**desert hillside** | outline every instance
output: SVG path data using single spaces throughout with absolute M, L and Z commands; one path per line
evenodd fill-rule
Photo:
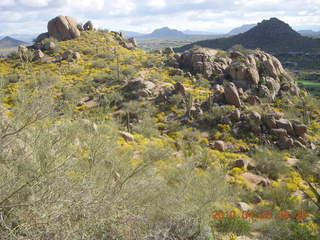
M 48 31 L 39 36 L 33 46 L 20 46 L 18 52 L 0 60 L 0 136 L 1 144 L 0 167 L 0 239 L 39 240 L 74 239 L 139 240 L 288 239 L 319 240 L 320 182 L 320 101 L 306 91 L 299 88 L 293 75 L 285 69 L 277 58 L 261 50 L 226 51 L 196 47 L 178 54 L 170 47 L 150 54 L 138 48 L 134 38 L 127 39 L 121 33 L 95 29 L 90 20 L 83 26 L 70 17 L 59 16 L 48 22 Z

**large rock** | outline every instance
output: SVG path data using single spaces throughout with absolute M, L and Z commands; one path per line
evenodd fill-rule
M 184 52 L 178 60 L 180 67 L 188 69 L 193 73 L 200 73 L 204 75 L 204 76 L 208 78 L 212 76 L 212 74 L 216 73 L 218 74 L 222 74 L 226 68 L 227 68 L 231 61 L 232 60 L 228 58 L 222 59 L 224 58 L 215 58 L 219 51 L 211 49 L 199 48 L 198 49 L 194 49 Z
M 278 128 L 282 128 L 287 130 L 288 134 L 293 135 L 294 135 L 294 130 L 292 124 L 289 120 L 285 119 L 278 119 L 280 120 L 276 120 L 276 123 Z
M 237 107 L 240 107 L 241 105 L 240 99 L 236 86 L 232 83 L 227 83 L 225 87 L 225 93 L 224 93 L 226 101 L 228 104 L 233 105 Z
M 42 33 L 39 35 L 38 36 L 35 40 L 36 43 L 38 43 L 42 41 L 47 38 L 49 38 L 49 35 L 47 31 L 46 33 Z
M 175 53 L 172 47 L 168 47 L 164 49 L 163 53 L 166 54 L 174 54 Z
M 294 147 L 294 143 L 295 143 L 293 139 L 288 137 L 281 137 L 277 144 L 278 144 L 278 147 L 282 150 L 286 149 L 290 149 L 290 148 Z
M 267 178 L 254 174 L 250 172 L 246 172 L 240 175 L 245 178 L 248 182 L 254 185 L 262 185 L 264 187 L 268 186 L 269 184 L 270 186 L 270 180 Z
M 234 81 L 241 81 L 245 83 L 242 85 L 248 88 L 251 85 L 256 85 L 258 84 L 260 79 L 258 71 L 255 64 L 251 64 L 248 62 L 235 61 L 237 62 L 233 62 L 227 70 L 227 72 L 231 77 Z
M 73 18 L 66 16 L 58 16 L 48 22 L 48 33 L 49 37 L 52 37 L 58 40 L 58 41 L 62 41 L 74 39 L 78 37 L 80 37 L 80 32 L 78 28 L 77 29 L 77 24 L 75 20 Z
M 225 143 L 222 141 L 214 141 L 211 145 L 210 143 L 211 148 L 219 151 L 224 152 L 226 147 L 225 148 Z
M 36 50 L 34 53 L 33 61 L 34 60 L 40 60 L 44 58 L 45 57 L 44 53 L 40 50 Z
M 86 31 L 90 31 L 94 30 L 94 27 L 92 22 L 91 21 L 87 21 L 83 26 L 83 30 Z
M 272 114 L 267 114 L 269 115 L 265 115 L 263 118 L 263 120 L 266 126 L 270 129 L 275 129 L 277 128 L 276 119 L 274 115 Z
M 283 138 L 288 136 L 286 129 L 271 129 L 271 134 L 276 137 L 279 138 Z
M 296 135 L 299 137 L 304 137 L 307 132 L 307 126 L 303 124 L 300 124 L 296 123 L 292 126 L 294 126 L 294 130 Z

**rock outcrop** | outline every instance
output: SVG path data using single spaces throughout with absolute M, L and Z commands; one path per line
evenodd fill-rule
M 207 78 L 220 84 L 224 81 L 233 82 L 237 87 L 249 92 L 255 96 L 269 98 L 273 100 L 278 96 L 285 94 L 298 95 L 299 93 L 299 89 L 294 81 L 284 69 L 278 59 L 271 55 L 260 50 L 250 51 L 248 53 L 232 52 L 226 52 L 223 54 L 217 50 L 202 48 L 195 48 L 185 52 L 180 56 L 176 57 L 180 68 L 188 70 L 194 74 L 201 74 Z
M 80 37 L 80 32 L 77 26 L 76 20 L 70 17 L 66 16 L 58 16 L 48 22 L 48 36 L 57 39 L 58 41 L 62 41 L 74 39 L 78 37 Z
M 204 76 L 208 78 L 212 76 L 214 74 L 222 74 L 229 65 L 231 63 L 231 59 L 227 58 L 220 58 L 215 56 L 218 54 L 218 51 L 213 49 L 198 48 L 200 49 L 193 49 L 189 51 L 184 52 L 178 60 L 179 63 L 181 68 L 185 68 L 189 70 L 193 73 L 200 73 L 204 75 Z

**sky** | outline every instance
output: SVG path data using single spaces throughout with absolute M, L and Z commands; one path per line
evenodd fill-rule
M 0 35 L 23 34 L 34 34 L 46 32 L 47 22 L 56 16 L 61 15 L 72 16 L 79 22 L 83 23 L 88 20 L 92 20 L 95 27 L 112 30 L 126 30 L 147 33 L 157 28 L 166 26 L 180 30 L 184 30 L 189 29 L 194 30 L 207 31 L 215 33 L 225 33 L 236 27 L 246 24 L 256 23 L 272 17 L 276 17 L 288 23 L 296 29 L 309 29 L 320 30 L 320 0 L 0 0 Z

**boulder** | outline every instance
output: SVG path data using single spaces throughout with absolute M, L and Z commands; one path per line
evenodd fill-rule
M 294 140 L 291 138 L 284 136 L 285 137 L 281 137 L 279 141 L 277 142 L 278 146 L 281 150 L 289 149 L 293 147 L 294 147 Z
M 265 115 L 263 118 L 263 120 L 266 126 L 270 129 L 276 129 L 277 127 L 276 120 L 273 114 L 267 114 L 269 115 Z
M 238 202 L 237 205 L 242 211 L 249 211 L 253 209 L 253 208 L 246 203 L 244 202 Z
M 185 95 L 185 88 L 182 83 L 178 82 L 174 84 L 174 94 L 180 94 Z
M 119 131 L 119 135 L 124 138 L 127 142 L 133 142 L 135 140 L 133 135 L 127 132 L 121 131 Z
M 64 60 L 68 60 L 72 58 L 74 53 L 72 50 L 66 50 L 62 55 L 62 59 Z
M 239 96 L 236 86 L 232 83 L 227 83 L 225 87 L 225 91 L 224 93 L 226 101 L 228 104 L 233 105 L 237 107 L 241 107 L 240 97 Z
M 240 121 L 241 115 L 241 113 L 239 109 L 235 109 L 231 114 L 230 116 L 231 120 L 235 121 L 236 122 Z
M 283 138 L 288 136 L 286 129 L 271 129 L 271 135 L 272 135 L 278 138 Z
M 280 82 L 271 77 L 265 77 L 265 79 L 266 85 L 270 93 L 270 98 L 274 100 L 277 95 L 279 91 L 281 86 L 280 87 Z
M 294 130 L 292 125 L 290 121 L 286 119 L 278 119 L 280 120 L 276 120 L 276 123 L 278 128 L 282 128 L 287 130 L 288 134 L 293 135 L 294 135 Z
M 238 51 L 231 51 L 230 54 L 230 58 L 233 59 L 245 58 L 245 55 L 242 53 Z
M 256 105 L 261 104 L 261 102 L 259 98 L 260 97 L 250 95 L 245 101 L 251 105 Z
M 225 143 L 222 141 L 214 141 L 211 145 L 210 143 L 211 148 L 215 150 L 217 150 L 223 152 L 225 151 Z
M 249 116 L 250 120 L 258 124 L 260 124 L 261 120 L 261 116 L 258 112 L 252 111 L 254 112 L 251 112 Z
M 303 124 L 294 123 L 296 124 L 293 125 L 295 134 L 299 137 L 304 137 L 307 132 L 307 126 Z
M 58 16 L 48 22 L 48 33 L 49 37 L 52 37 L 58 40 L 58 41 L 62 41 L 74 39 L 78 37 L 80 37 L 80 32 L 78 28 L 77 29 L 77 24 L 75 20 L 73 18 L 66 16 Z
M 211 77 L 213 73 L 222 74 L 227 67 L 228 66 L 227 59 L 214 62 L 214 58 L 215 60 L 217 55 L 218 51 L 213 49 L 198 48 L 196 49 L 192 49 L 183 53 L 179 58 L 178 60 L 180 67 L 184 69 L 188 69 L 191 72 L 196 74 L 198 73 L 202 74 L 207 78 Z
M 306 146 L 301 143 L 300 141 L 296 140 L 295 139 L 293 144 L 295 147 L 302 148 L 306 149 Z
M 131 37 L 133 38 L 129 38 L 128 41 L 130 43 L 135 47 L 137 47 L 137 43 L 135 39 L 136 38 Z
M 35 40 L 36 43 L 39 43 L 43 41 L 44 39 L 49 38 L 49 34 L 47 31 L 46 33 L 42 33 L 39 35 L 38 36 Z
M 223 86 L 218 84 L 214 84 L 213 89 L 215 91 L 220 92 L 224 92 L 224 87 Z
M 44 51 L 45 50 L 52 51 L 56 48 L 56 46 L 55 42 L 51 41 L 48 42 L 46 42 L 43 46 Z
M 79 60 L 81 58 L 81 54 L 79 52 L 75 52 L 72 54 L 72 58 L 75 60 Z
M 87 21 L 83 26 L 83 30 L 86 31 L 90 31 L 94 30 L 94 27 L 92 22 L 91 21 Z
M 163 52 L 165 54 L 174 54 L 175 53 L 172 47 L 168 47 L 164 49 Z
M 245 87 L 247 88 L 251 87 L 248 85 L 256 85 L 260 82 L 260 77 L 257 69 L 255 65 L 255 63 L 251 65 L 250 65 L 246 62 L 238 61 L 234 61 L 227 70 L 227 74 L 229 74 L 234 81 L 239 81 L 246 82 L 248 86 Z
M 250 160 L 248 159 L 240 159 L 236 160 L 233 164 L 232 167 L 242 168 L 250 170 L 254 169 L 256 167 L 254 163 L 253 163 L 251 159 Z
M 270 185 L 270 180 L 267 178 L 254 174 L 250 172 L 246 172 L 240 175 L 245 178 L 248 182 L 254 185 L 263 185 L 261 186 L 266 187 Z
M 45 57 L 44 53 L 40 50 L 36 50 L 34 53 L 33 61 L 34 60 L 40 60 L 44 58 Z

